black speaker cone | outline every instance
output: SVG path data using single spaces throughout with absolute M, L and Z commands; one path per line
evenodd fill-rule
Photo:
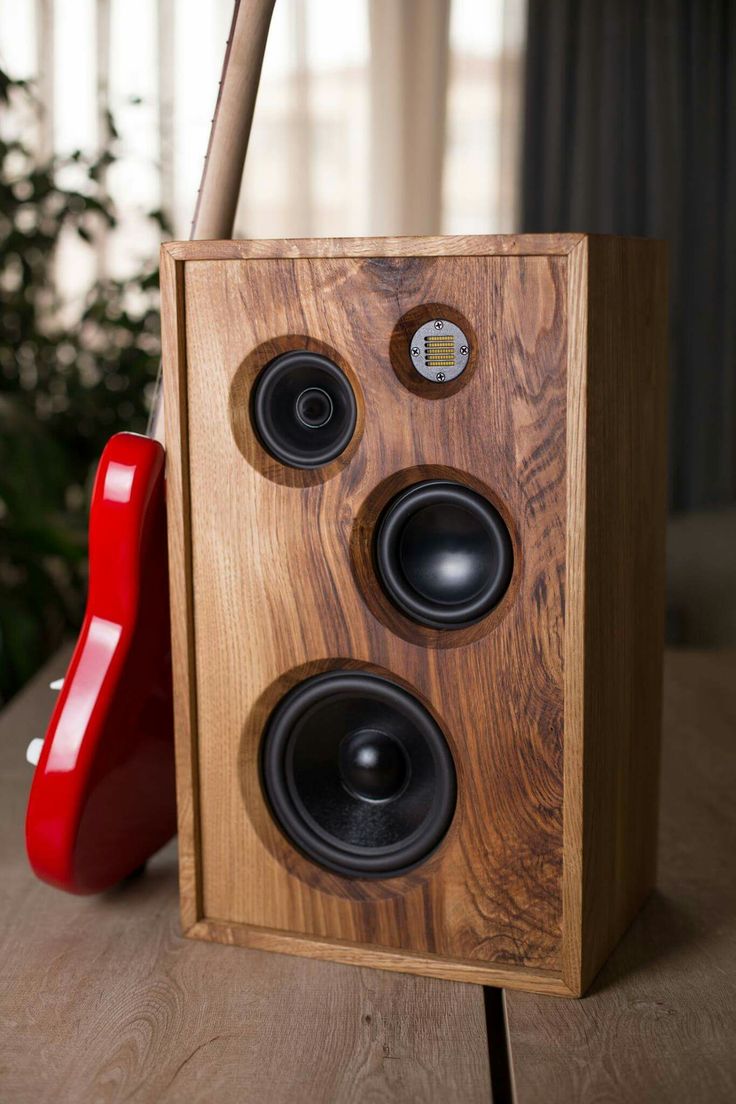
M 456 791 L 455 772 L 451 754 L 441 730 L 424 706 L 410 693 L 384 677 L 353 671 L 334 671 L 308 679 L 289 692 L 271 715 L 262 743 L 261 762 L 264 789 L 273 814 L 288 837 L 308 857 L 337 873 L 359 877 L 385 877 L 401 873 L 425 859 L 444 837 L 454 812 Z
M 354 392 L 344 372 L 332 361 L 323 355 L 303 350 L 295 350 L 277 357 L 263 370 L 256 383 L 253 399 L 253 418 L 256 430 L 265 448 L 280 462 L 293 467 L 310 469 L 322 466 L 332 461 L 344 451 L 353 436 L 357 418 L 357 406 Z
M 460 628 L 477 622 L 497 605 L 509 585 L 513 569 L 513 549 L 508 529 L 495 507 L 480 494 L 457 482 L 441 480 L 429 480 L 411 486 L 390 502 L 378 525 L 375 548 L 377 570 L 385 590 L 396 606 L 414 621 L 431 627 Z

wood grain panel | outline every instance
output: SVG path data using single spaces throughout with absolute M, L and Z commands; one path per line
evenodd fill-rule
M 226 945 L 252 948 L 282 954 L 308 957 L 358 966 L 370 966 L 378 969 L 445 979 L 457 982 L 469 982 L 495 988 L 507 986 L 546 995 L 571 997 L 576 995 L 554 971 L 537 970 L 513 965 L 507 967 L 459 960 L 433 955 L 394 951 L 364 943 L 353 943 L 234 923 L 206 920 L 192 926 L 186 933 L 189 938 L 211 940 Z
M 587 485 L 588 293 L 588 260 L 587 241 L 577 245 L 568 258 L 567 269 L 570 310 L 568 324 L 567 421 L 567 456 L 566 547 L 564 676 L 564 725 L 563 908 L 562 974 L 573 985 L 575 992 L 580 992 L 583 897 L 583 833 L 585 722 L 584 710 L 586 681 L 585 650 L 586 584 L 585 563 L 586 548 L 585 531 Z
M 200 262 L 185 267 L 193 564 L 205 916 L 464 960 L 552 969 L 559 967 L 562 768 L 562 582 L 564 577 L 565 287 L 561 261 L 554 258 L 469 258 Z M 265 808 L 257 780 L 256 755 L 264 721 L 287 685 L 338 660 L 360 661 L 408 683 L 438 714 L 455 756 L 460 799 L 454 823 L 437 856 L 410 876 L 367 884 L 323 873 L 287 848 Z M 374 617 L 357 591 L 351 571 L 350 541 L 354 520 L 376 485 L 393 473 L 440 463 L 482 481 L 506 508 L 518 532 L 517 593 L 490 634 L 464 647 L 437 650 L 398 637 Z M 263 363 L 252 364 L 250 353 L 278 334 L 305 334 L 347 359 L 361 391 L 365 429 L 354 459 L 328 481 L 295 487 L 273 482 L 238 450 L 232 422 L 248 417 L 245 402 L 233 410 L 233 382 L 246 364 L 252 380 Z M 423 401 L 400 385 L 389 363 L 390 338 L 399 315 L 423 300 L 461 307 L 478 336 L 477 370 L 466 388 L 442 402 Z
M 187 642 L 194 636 L 191 554 L 189 451 L 188 434 L 179 431 L 188 425 L 188 402 L 185 371 L 186 359 L 182 265 L 163 249 L 161 256 L 162 309 L 162 360 L 176 368 L 164 374 L 164 407 L 167 430 L 167 501 L 181 504 L 179 509 L 167 508 L 167 526 L 172 634 L 172 666 L 174 673 L 174 717 L 176 734 L 175 759 L 177 782 L 177 815 L 179 838 L 179 871 L 182 919 L 186 929 L 203 915 L 199 872 L 200 838 L 196 684 L 194 652 Z
M 565 256 L 585 238 L 583 234 L 530 234 L 526 235 L 466 235 L 423 237 L 283 239 L 255 239 L 166 243 L 165 247 L 174 259 L 190 261 L 248 259 L 354 257 L 482 256 L 499 255 L 534 256 Z
M 577 970 L 565 974 L 571 988 L 584 990 L 641 905 L 655 880 L 664 613 L 664 547 L 666 500 L 666 414 L 667 316 L 666 249 L 664 243 L 633 239 L 591 238 L 578 246 L 570 262 L 580 268 L 587 252 L 587 295 L 577 300 L 586 303 L 586 323 L 574 327 L 587 338 L 583 380 L 577 372 L 569 393 L 584 396 L 585 509 L 568 520 L 569 531 L 582 526 L 584 570 L 572 581 L 573 563 L 568 560 L 568 644 L 576 646 L 583 663 L 568 665 L 568 677 L 579 679 L 576 689 L 569 685 L 565 697 L 570 710 L 582 707 L 584 720 L 578 801 L 569 803 L 570 810 L 582 807 L 582 845 L 566 844 L 566 855 L 582 857 L 582 915 L 573 928 L 582 934 Z M 566 779 L 566 798 L 572 794 L 572 754 Z M 566 736 L 572 733 L 573 718 L 566 718 Z

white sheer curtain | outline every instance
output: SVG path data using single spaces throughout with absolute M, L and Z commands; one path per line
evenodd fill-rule
M 442 230 L 446 233 L 506 233 L 518 231 L 520 223 L 520 170 L 525 36 L 526 32 L 526 0 L 452 0 L 449 37 L 450 47 L 442 208 Z
M 386 233 L 491 232 L 515 231 L 525 0 L 277 0 L 235 231 L 244 236 L 343 235 Z M 64 243 L 59 267 L 66 291 L 74 298 L 98 271 L 124 276 L 157 251 L 156 231 L 141 215 L 160 206 L 169 213 L 176 237 L 188 234 L 232 7 L 229 0 L 17 0 L 0 0 L 0 62 L 14 76 L 35 78 L 44 110 L 35 140 L 39 155 L 96 149 L 106 141 L 106 110 L 111 108 L 120 133 L 120 157 L 106 180 L 121 212 L 121 227 L 93 251 L 76 242 Z

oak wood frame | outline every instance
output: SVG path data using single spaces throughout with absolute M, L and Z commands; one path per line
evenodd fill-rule
M 654 882 L 664 581 L 666 286 L 666 258 L 663 243 L 567 234 L 534 236 L 193 242 L 166 244 L 162 250 L 163 335 L 168 457 L 169 532 L 179 808 L 181 910 L 184 930 L 191 937 L 441 977 L 570 996 L 582 994 Z M 184 265 L 195 261 L 261 258 L 491 256 L 564 256 L 567 269 L 567 510 L 564 671 L 564 773 L 561 971 L 458 960 L 220 921 L 203 915 L 200 860 L 193 606 L 189 494 L 187 363 L 184 329 Z M 610 599 L 612 577 L 627 590 L 617 607 Z M 618 638 L 616 648 L 609 649 L 612 610 Z M 611 893 L 601 892 L 618 876 Z

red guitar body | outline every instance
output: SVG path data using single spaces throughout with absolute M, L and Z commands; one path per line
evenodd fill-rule
M 108 442 L 97 470 L 90 513 L 89 546 L 90 567 L 88 601 L 82 628 L 47 733 L 33 779 L 26 819 L 26 845 L 31 865 L 39 878 L 70 892 L 84 894 L 105 890 L 141 867 L 176 831 L 172 693 L 163 447 L 152 439 L 122 432 Z

